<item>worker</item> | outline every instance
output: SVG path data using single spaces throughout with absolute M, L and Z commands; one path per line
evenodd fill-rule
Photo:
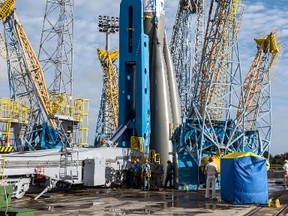
M 2 131 L 0 131 L 0 138 L 1 146 L 3 146 L 4 141 L 4 137 Z
M 9 139 L 8 135 L 4 135 L 3 139 L 4 141 L 4 145 L 6 146 L 10 146 L 10 137 Z
M 165 179 L 164 188 L 167 188 L 168 181 L 169 183 L 169 187 L 171 188 L 173 187 L 172 183 L 173 175 L 173 165 L 171 161 L 169 159 L 167 162 L 166 171 L 166 175 Z
M 285 189 L 287 189 L 288 177 L 288 160 L 283 161 L 285 162 L 284 167 L 283 165 L 284 175 L 283 178 L 284 176 L 284 185 Z
M 150 190 L 150 183 L 151 173 L 151 169 L 148 158 L 145 158 L 145 162 L 142 167 L 142 173 L 143 181 L 144 185 L 143 190 Z
M 136 187 L 137 189 L 141 189 L 142 182 L 141 178 L 142 170 L 142 165 L 139 158 L 136 158 L 136 162 L 135 166 L 136 168 L 135 173 Z
M 133 188 L 136 187 L 136 159 L 134 158 L 133 157 L 131 166 L 128 170 L 128 186 Z
M 158 189 L 162 187 L 163 187 L 163 175 L 164 171 L 162 163 L 161 165 L 160 162 L 155 162 L 155 166 L 153 171 L 155 179 L 155 184 L 158 188 Z
M 218 177 L 218 169 L 217 165 L 213 162 L 213 158 L 212 156 L 208 158 L 208 163 L 205 167 L 206 181 L 206 186 L 205 199 L 209 199 L 209 195 L 210 187 L 212 188 L 212 197 L 215 201 L 217 199 L 216 196 L 215 185 L 216 177 Z

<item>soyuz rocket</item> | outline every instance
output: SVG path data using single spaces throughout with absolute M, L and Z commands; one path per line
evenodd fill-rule
M 147 155 L 151 148 L 160 154 L 161 163 L 165 164 L 167 160 L 172 160 L 172 143 L 170 139 L 171 133 L 175 127 L 181 123 L 181 116 L 179 97 L 173 65 L 170 52 L 165 33 L 165 17 L 164 0 L 122 0 L 120 7 L 120 43 L 119 48 L 120 52 L 119 61 L 119 125 L 126 125 L 126 129 L 117 146 L 128 147 L 138 146 Z

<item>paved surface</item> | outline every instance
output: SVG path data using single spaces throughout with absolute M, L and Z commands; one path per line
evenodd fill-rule
M 91 215 L 104 216 L 133 215 L 161 215 L 186 216 L 199 215 L 203 216 L 208 215 L 221 215 L 226 216 L 231 215 L 236 216 L 245 215 L 252 210 L 258 207 L 254 205 L 234 205 L 226 203 L 220 199 L 220 192 L 217 191 L 218 201 L 204 200 L 204 190 L 198 191 L 179 191 L 170 189 L 157 191 L 144 191 L 133 189 L 114 189 L 92 188 L 86 188 L 84 189 L 71 189 L 68 191 L 46 193 L 37 200 L 33 200 L 38 194 L 30 194 L 19 200 L 12 200 L 13 207 L 22 208 L 31 208 L 35 209 L 35 216 L 46 216 L 50 215 L 65 216 Z M 278 210 L 275 208 L 269 208 L 266 206 L 262 206 L 261 213 L 252 215 L 272 215 Z M 269 187 L 269 194 L 284 190 L 282 185 L 274 184 Z M 281 200 L 281 204 L 288 201 Z
M 36 200 L 32 200 L 34 196 L 26 196 L 20 200 L 13 200 L 13 206 L 23 208 L 35 208 L 35 215 L 72 215 L 97 215 L 101 216 L 136 215 L 173 215 L 177 216 L 204 215 L 223 215 L 224 211 L 226 215 L 243 215 L 250 211 L 255 206 L 237 206 L 224 203 L 220 200 L 216 201 L 204 199 L 204 191 L 192 191 L 186 192 L 173 190 L 155 191 L 126 190 L 100 189 L 84 189 L 80 190 L 58 193 L 48 193 Z

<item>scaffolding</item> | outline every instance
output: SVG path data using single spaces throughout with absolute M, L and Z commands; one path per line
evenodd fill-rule
M 89 126 L 88 128 L 89 122 L 89 99 L 86 99 L 80 98 L 74 100 L 75 113 L 74 116 L 75 120 L 79 122 L 76 127 L 79 134 L 79 136 L 75 136 L 76 139 L 75 144 L 79 146 L 87 146 L 88 144 L 88 138 Z

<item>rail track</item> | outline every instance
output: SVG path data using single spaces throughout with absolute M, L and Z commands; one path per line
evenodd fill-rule
M 269 205 L 258 206 L 243 216 L 256 216 L 271 215 L 275 216 L 284 215 L 288 214 L 288 190 L 282 190 L 272 193 L 270 196 L 270 201 Z

